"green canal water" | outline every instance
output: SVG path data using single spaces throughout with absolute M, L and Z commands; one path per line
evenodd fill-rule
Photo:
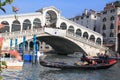
M 118 61 L 118 63 L 112 67 L 108 69 L 100 70 L 63 70 L 51 68 L 41 66 L 40 64 L 33 65 L 29 62 L 25 62 L 22 70 L 3 70 L 2 74 L 3 78 L 3 80 L 120 80 L 120 61 Z M 46 58 L 46 60 L 51 61 L 61 61 L 68 62 L 72 63 L 79 60 L 79 58 L 75 58 L 61 55 L 48 55 Z

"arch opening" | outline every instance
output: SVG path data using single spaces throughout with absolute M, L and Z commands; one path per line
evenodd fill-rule
M 56 28 L 57 16 L 57 14 L 53 11 L 52 10 L 48 10 L 46 13 L 46 17 L 45 26 L 48 27 Z

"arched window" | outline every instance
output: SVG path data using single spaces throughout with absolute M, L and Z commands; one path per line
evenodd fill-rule
M 96 43 L 101 44 L 101 39 L 99 38 L 97 38 Z
M 113 19 L 114 21 L 114 16 L 110 17 L 111 22 Z
M 61 22 L 60 29 L 66 30 L 67 28 L 67 27 L 66 23 L 63 22 L 62 24 Z
M 10 27 L 8 22 L 6 21 L 2 21 L 1 24 L 3 24 L 4 27 L 0 29 L 0 33 L 9 32 Z
M 105 21 L 107 20 L 104 16 L 103 21 L 103 22 L 107 22 Z
M 83 35 L 84 38 L 88 39 L 88 33 L 86 32 L 84 32 Z
M 110 29 L 114 29 L 114 24 L 112 23 L 111 22 Z
M 103 30 L 106 30 L 106 25 L 104 23 L 103 28 Z
M 96 26 L 94 26 L 93 30 L 96 31 Z
M 106 37 L 106 34 L 105 33 L 101 34 L 104 36 L 102 37 Z
M 14 20 L 16 21 L 13 21 L 12 28 L 12 32 L 15 31 L 20 31 L 21 27 L 20 22 L 18 20 Z
M 110 37 L 114 37 L 114 33 L 111 32 L 110 35 Z
M 24 19 L 23 26 L 23 30 L 31 29 L 31 24 L 30 20 L 26 19 L 25 21 Z
M 74 33 L 74 27 L 73 26 L 69 26 L 68 31 Z
M 79 29 L 77 29 L 76 32 L 77 35 L 81 36 L 82 35 L 82 31 Z
M 40 19 L 36 18 L 35 18 L 33 22 L 33 29 L 39 28 L 43 27 L 41 25 L 41 23 Z
M 91 41 L 95 41 L 95 36 L 93 35 L 91 35 L 90 38 Z

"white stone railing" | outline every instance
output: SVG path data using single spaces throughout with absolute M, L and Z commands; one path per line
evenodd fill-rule
M 6 39 L 9 38 L 20 37 L 27 36 L 31 36 L 35 34 L 38 35 L 42 33 L 44 33 L 44 29 L 42 28 L 36 28 L 38 29 L 28 30 L 19 31 L 11 32 L 1 33 L 0 35 Z
M 83 43 L 97 48 L 106 50 L 107 48 L 101 45 L 90 40 L 82 37 L 74 33 L 70 32 L 66 32 L 66 36 L 75 40 L 79 41 Z

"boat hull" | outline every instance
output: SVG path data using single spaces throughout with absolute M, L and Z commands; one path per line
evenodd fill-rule
M 105 69 L 109 68 L 117 63 L 118 62 L 114 59 L 113 59 L 108 61 L 110 62 L 108 63 L 95 64 L 93 65 L 94 64 L 85 65 L 81 65 L 69 64 L 62 62 L 50 62 L 43 60 L 40 61 L 40 64 L 45 67 L 55 68 L 66 69 L 91 69 L 89 70 L 94 69 Z

